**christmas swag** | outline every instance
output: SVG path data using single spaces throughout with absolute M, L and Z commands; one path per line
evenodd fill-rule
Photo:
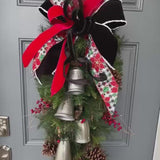
M 24 67 L 27 67 L 33 58 L 33 64 L 32 68 L 35 76 L 38 81 L 37 86 L 41 99 L 37 101 L 38 107 L 30 111 L 40 120 L 39 127 L 45 128 L 46 134 L 46 140 L 44 144 L 42 154 L 52 156 L 57 160 L 105 160 L 106 156 L 100 147 L 100 143 L 110 131 L 112 126 L 119 131 L 122 129 L 121 124 L 115 119 L 119 116 L 115 110 L 119 87 L 121 84 L 121 74 L 114 69 L 113 65 L 121 64 L 117 57 L 117 52 L 119 44 L 119 38 L 114 34 L 114 30 L 121 26 L 126 24 L 123 12 L 122 5 L 120 0 L 46 0 L 39 8 L 40 12 L 49 20 L 51 26 L 40 34 L 28 47 L 25 51 L 22 58 Z

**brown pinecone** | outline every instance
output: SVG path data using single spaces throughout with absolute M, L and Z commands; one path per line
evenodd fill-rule
M 116 70 L 111 70 L 112 73 L 115 79 L 119 86 L 120 88 L 122 85 L 122 77 L 120 73 Z
M 49 142 L 50 141 L 46 141 L 43 145 L 42 155 L 43 153 L 43 155 L 52 156 L 56 154 L 57 146 L 57 144 Z
M 85 156 L 86 159 L 93 160 L 106 160 L 106 156 L 100 147 L 93 147 L 95 148 L 88 147 L 87 152 Z

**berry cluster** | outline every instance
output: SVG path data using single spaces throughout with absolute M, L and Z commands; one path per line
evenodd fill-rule
M 116 121 L 116 117 L 120 117 L 119 116 L 117 112 L 116 110 L 113 116 L 110 115 L 109 111 L 105 111 L 107 112 L 104 112 L 102 119 L 106 122 L 104 123 L 108 123 L 111 127 L 112 124 L 115 129 L 116 127 L 119 132 L 122 128 L 121 124 L 120 123 Z
M 34 114 L 41 113 L 41 111 L 45 111 L 46 109 L 50 108 L 50 104 L 49 103 L 45 101 L 41 98 L 40 100 L 37 100 L 36 104 L 39 106 L 34 108 L 36 109 L 31 109 L 31 113 Z

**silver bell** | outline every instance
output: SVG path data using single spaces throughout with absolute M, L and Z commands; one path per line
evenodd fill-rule
M 73 116 L 74 110 L 73 105 L 71 101 L 70 97 L 67 97 L 60 105 L 58 108 L 58 109 L 55 115 L 56 118 L 67 121 L 73 121 L 76 119 L 72 118 L 75 116 Z
M 88 121 L 86 121 L 82 123 L 82 120 L 78 121 L 77 120 L 78 127 L 79 127 L 76 134 L 76 140 L 74 140 L 78 143 L 83 143 L 81 144 L 86 143 L 90 142 L 90 130 Z
M 71 156 L 70 145 L 69 140 L 64 140 L 60 141 L 60 143 L 58 145 L 57 152 L 56 153 L 55 160 L 71 160 Z
M 84 93 L 84 85 L 76 84 L 75 84 L 71 82 L 69 82 L 68 87 L 68 92 L 72 94 L 73 95 L 78 95 Z M 77 80 L 85 78 L 83 76 L 83 75 L 82 71 L 78 68 L 72 68 L 74 69 L 70 70 L 69 77 L 71 80 Z

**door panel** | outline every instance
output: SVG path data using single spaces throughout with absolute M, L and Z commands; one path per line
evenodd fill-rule
M 109 160 L 152 160 L 153 150 L 156 130 L 156 126 L 158 115 L 160 88 L 159 84 L 160 80 L 159 67 L 160 69 L 160 44 L 160 33 L 159 29 L 160 25 L 159 10 L 160 1 L 154 0 L 123 0 L 123 5 L 128 25 L 120 29 L 119 34 L 125 37 L 126 41 L 123 45 L 121 53 L 123 61 L 123 87 L 119 94 L 119 98 L 117 108 L 120 114 L 120 120 L 125 124 L 127 129 L 131 129 L 130 134 L 123 132 L 117 132 L 111 135 L 109 139 L 103 145 L 105 150 L 109 155 Z M 11 147 L 13 160 L 42 160 L 49 159 L 41 154 L 43 139 L 46 133 L 42 130 L 37 130 L 38 121 L 31 116 L 30 110 L 35 104 L 38 97 L 35 82 L 32 76 L 31 69 L 31 65 L 26 69 L 23 68 L 21 60 L 22 53 L 29 44 L 39 33 L 39 25 L 46 21 L 40 14 L 37 7 L 44 1 L 42 0 L 14 0 L 10 2 L 2 0 L 0 2 L 1 23 L 0 28 L 0 48 L 1 52 L 0 57 L 0 66 L 1 70 L 0 83 L 0 114 L 9 116 L 10 118 L 11 133 L 10 137 L 0 137 L 0 144 L 5 144 Z

